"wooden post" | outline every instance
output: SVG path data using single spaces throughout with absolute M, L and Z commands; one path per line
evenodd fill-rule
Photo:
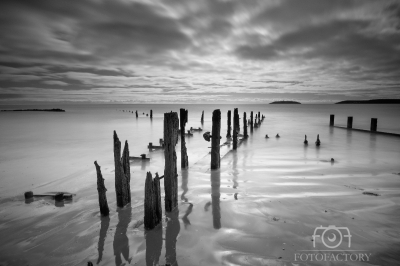
M 165 202 L 165 210 L 170 213 L 177 205 L 178 201 L 177 166 L 177 161 L 175 147 L 177 143 L 178 139 L 178 127 L 179 121 L 178 116 L 176 112 L 164 113 L 164 143 L 165 147 L 164 152 L 165 161 L 164 176 Z
M 188 117 L 188 110 L 181 108 L 180 111 L 180 123 L 181 143 L 181 168 L 184 169 L 188 167 L 188 160 L 186 144 L 185 139 L 185 124 L 187 123 Z
M 130 187 L 130 173 L 129 154 L 129 150 L 128 143 L 126 140 L 122 156 L 120 159 L 121 149 L 121 143 L 115 131 L 114 132 L 114 152 L 115 174 L 115 187 L 117 202 L 117 207 L 122 207 L 131 202 Z
M 261 116 L 260 115 L 260 111 L 258 111 L 258 124 L 262 123 L 260 121 Z
M 239 120 L 238 115 L 238 110 L 236 107 L 234 110 L 234 116 L 233 133 L 233 150 L 236 150 L 237 148 L 238 133 L 237 122 L 235 121 Z
M 135 115 L 136 113 L 136 118 L 138 118 L 138 113 L 136 109 Z
M 236 121 L 234 121 L 236 124 L 237 132 L 239 135 L 240 129 L 240 119 L 239 114 L 237 111 L 237 116 Z
M 153 113 L 151 109 L 150 111 L 150 117 L 152 120 L 153 117 Z
M 348 117 L 347 124 L 347 128 L 351 129 L 352 127 L 353 121 L 353 117 Z
M 94 162 L 97 174 L 97 186 L 99 202 L 100 212 L 103 216 L 107 216 L 109 213 L 109 209 L 107 201 L 106 192 L 107 190 L 104 184 L 104 179 L 102 175 L 100 167 L 97 163 L 97 161 Z
M 228 125 L 227 133 L 226 137 L 229 138 L 231 138 L 231 111 L 230 109 L 227 113 L 227 127 Z
M 334 120 L 335 116 L 336 115 L 332 114 L 330 116 L 330 126 L 334 126 Z
M 377 130 L 377 118 L 371 118 L 371 125 L 370 130 L 376 132 Z
M 202 111 L 201 120 L 201 124 L 205 123 L 204 122 L 204 110 Z
M 211 169 L 219 169 L 220 167 L 220 142 L 221 114 L 221 110 L 217 109 L 213 111 L 212 122 L 212 129 L 211 150 Z
M 251 111 L 250 118 L 250 132 L 253 133 L 253 111 Z
M 244 133 L 244 138 L 247 138 L 248 137 L 247 128 L 247 123 L 246 112 L 244 112 L 243 117 L 243 123 L 244 127 L 243 125 L 244 130 L 243 135 Z
M 144 211 L 144 226 L 146 230 L 150 230 L 157 226 L 161 222 L 162 218 L 161 199 L 160 183 L 158 173 L 153 180 L 151 173 L 147 172 L 145 184 L 145 188 Z

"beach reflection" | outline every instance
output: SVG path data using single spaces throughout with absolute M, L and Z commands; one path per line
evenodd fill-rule
M 97 264 L 99 264 L 101 262 L 103 254 L 105 240 L 109 226 L 110 220 L 109 216 L 101 216 L 101 226 L 99 238 L 98 243 L 98 257 Z
M 152 230 L 146 231 L 146 265 L 149 266 L 159 265 L 159 260 L 161 253 L 163 243 L 162 234 L 162 225 L 158 226 Z
M 122 264 L 122 260 L 121 256 L 130 263 L 131 259 L 129 256 L 129 241 L 127 235 L 127 229 L 131 219 L 132 209 L 129 203 L 126 207 L 117 209 L 118 215 L 118 222 L 115 233 L 114 237 L 113 246 L 115 258 L 115 264 L 118 266 Z
M 213 225 L 215 229 L 220 229 L 221 227 L 221 223 L 220 202 L 220 171 L 219 169 L 217 170 L 211 170 L 211 189 L 212 205 Z
M 166 242 L 166 264 L 170 264 L 172 266 L 178 265 L 178 263 L 176 259 L 176 247 L 177 237 L 180 231 L 179 213 L 179 209 L 175 208 L 172 212 L 166 213 L 168 220 L 166 228 L 165 240 Z

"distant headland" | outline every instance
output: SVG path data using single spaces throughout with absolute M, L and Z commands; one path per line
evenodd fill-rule
M 269 103 L 271 104 L 301 104 L 300 102 L 292 101 L 275 101 L 273 102 Z
M 335 103 L 337 104 L 400 104 L 400 99 L 375 99 L 371 100 L 348 100 Z
M 36 111 L 53 112 L 65 112 L 65 110 L 57 108 L 54 109 L 24 109 L 8 110 L 1 110 L 1 112 L 20 111 Z

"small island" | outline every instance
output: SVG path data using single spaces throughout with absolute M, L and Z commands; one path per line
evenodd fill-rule
M 400 104 L 400 99 L 375 99 L 371 100 L 348 100 L 335 103 L 337 104 Z
M 36 111 L 53 112 L 65 112 L 65 110 L 57 108 L 52 108 L 54 109 L 24 109 L 8 110 L 1 110 L 1 112 L 7 112 L 24 111 Z
M 271 103 L 269 104 L 301 104 L 300 102 L 292 101 L 275 101 Z

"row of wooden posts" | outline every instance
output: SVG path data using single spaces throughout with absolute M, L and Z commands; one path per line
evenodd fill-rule
M 371 118 L 370 131 L 375 132 L 377 131 L 377 118 Z M 353 127 L 353 117 L 351 116 L 350 115 L 347 119 L 347 127 L 348 129 L 352 129 Z M 333 114 L 331 114 L 330 117 L 330 126 L 334 126 L 335 115 Z
M 178 205 L 178 194 L 176 145 L 178 140 L 179 123 L 180 125 L 181 149 L 181 168 L 185 169 L 189 166 L 185 137 L 185 126 L 188 120 L 188 110 L 184 109 L 180 109 L 180 122 L 176 112 L 170 112 L 164 114 L 163 144 L 165 163 L 163 176 L 159 177 L 158 172 L 153 179 L 151 172 L 147 172 L 145 184 L 144 215 L 144 225 L 146 229 L 152 229 L 160 223 L 162 218 L 160 179 L 164 178 L 165 202 L 165 211 L 170 212 Z M 115 176 L 115 188 L 118 207 L 122 207 L 131 202 L 130 183 L 129 145 L 126 140 L 121 157 L 121 143 L 115 131 L 114 132 L 113 138 L 114 152 Z M 211 169 L 220 169 L 220 147 L 221 111 L 218 109 L 213 111 L 212 116 L 211 151 Z M 107 190 L 105 186 L 100 167 L 95 160 L 94 162 L 97 174 L 97 185 L 99 200 L 100 211 L 102 215 L 108 215 L 109 211 L 106 194 Z M 252 111 L 248 121 L 245 112 L 243 116 L 243 138 L 248 138 L 247 127 L 249 125 L 251 133 L 254 127 L 259 127 L 265 116 L 261 116 L 259 111 L 253 124 L 253 113 Z M 240 130 L 240 121 L 237 107 L 234 109 L 233 130 L 233 149 L 237 150 L 237 143 Z M 227 137 L 231 138 L 231 111 L 228 111 L 228 126 Z M 201 117 L 201 122 L 204 123 L 204 110 Z

